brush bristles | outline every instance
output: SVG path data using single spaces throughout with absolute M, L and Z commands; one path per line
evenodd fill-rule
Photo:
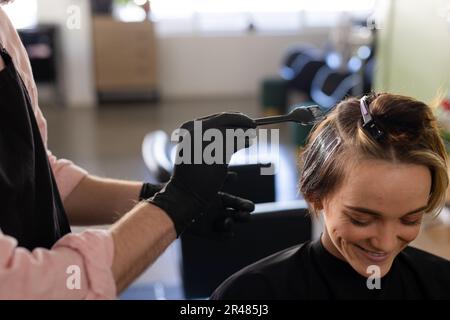
M 324 117 L 324 114 L 322 110 L 317 106 L 310 106 L 312 107 L 308 107 L 308 108 L 312 114 L 314 118 L 314 120 L 312 121 L 316 122 L 320 120 Z

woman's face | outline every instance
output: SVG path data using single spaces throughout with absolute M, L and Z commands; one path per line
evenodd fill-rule
M 374 265 L 378 266 L 382 277 L 389 271 L 396 255 L 415 239 L 419 232 L 423 214 L 428 202 L 431 185 L 431 175 L 428 167 L 412 164 L 395 164 L 380 160 L 363 160 L 359 165 L 352 169 L 346 180 L 340 188 L 321 203 L 325 224 L 325 230 L 322 236 L 322 241 L 326 249 L 336 256 L 346 261 L 360 274 L 366 277 L 371 276 L 368 267 Z

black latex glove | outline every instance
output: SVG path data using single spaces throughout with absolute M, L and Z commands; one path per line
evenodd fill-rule
M 139 201 L 148 199 L 152 197 L 163 188 L 165 184 L 159 183 L 154 184 L 150 183 L 144 183 L 141 189 L 139 196 Z
M 182 125 L 181 140 L 177 147 L 175 168 L 171 178 L 164 188 L 153 197 L 148 200 L 164 210 L 173 221 L 178 236 L 207 208 L 222 187 L 227 175 L 228 164 L 231 158 L 232 153 L 245 146 L 249 146 L 251 139 L 241 136 L 236 139 L 235 148 L 229 154 L 225 148 L 231 142 L 227 140 L 226 129 L 253 129 L 257 127 L 253 120 L 241 113 L 221 113 L 198 119 L 202 124 L 202 134 L 200 138 L 194 136 L 194 121 L 187 122 Z M 221 132 L 223 145 L 221 162 L 208 164 L 203 157 L 205 149 L 211 142 L 203 140 L 203 133 L 209 129 L 216 129 Z M 199 150 L 194 149 L 194 143 L 197 139 L 202 141 L 199 145 Z M 190 141 L 190 152 L 185 154 L 187 145 L 185 141 Z M 179 163 L 181 159 L 187 159 L 189 163 Z M 250 138 L 256 136 L 254 131 Z M 185 140 L 187 136 L 191 136 L 189 140 Z M 194 155 L 196 150 L 198 159 Z M 201 160 L 197 165 L 196 160 Z
M 249 221 L 254 210 L 255 206 L 252 201 L 223 192 L 219 192 L 214 198 L 208 207 L 197 220 L 194 224 L 187 228 L 187 232 L 203 238 L 218 240 L 229 239 L 233 237 L 233 227 L 235 223 L 241 223 Z M 139 196 L 139 200 L 144 200 L 153 196 L 163 188 L 165 184 L 160 183 L 156 184 L 148 183 L 144 183 Z M 228 171 L 226 181 L 236 181 L 238 178 L 236 172 Z
M 255 210 L 255 205 L 252 201 L 221 192 L 219 192 L 206 210 L 197 220 L 197 221 L 187 228 L 185 232 L 204 238 L 218 240 L 229 239 L 233 237 L 233 227 L 235 223 L 241 223 L 249 221 L 251 217 L 251 212 Z

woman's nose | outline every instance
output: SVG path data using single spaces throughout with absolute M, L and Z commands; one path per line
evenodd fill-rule
M 382 223 L 378 228 L 377 233 L 372 239 L 372 243 L 373 249 L 384 252 L 389 253 L 395 251 L 398 241 L 398 237 L 395 225 L 390 223 Z

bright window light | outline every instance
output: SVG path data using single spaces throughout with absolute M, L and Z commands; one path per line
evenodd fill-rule
M 6 5 L 2 6 L 3 9 L 9 17 L 13 24 L 16 29 L 20 29 L 34 27 L 37 23 L 37 0 L 15 0 L 15 1 Z
M 262 32 L 299 30 L 303 27 L 331 27 L 337 23 L 339 14 L 346 11 L 357 17 L 366 17 L 372 13 L 378 0 L 256 0 L 150 0 L 153 19 L 158 22 L 157 29 L 158 33 L 189 32 L 193 30 L 199 32 L 244 32 L 249 29 L 250 24 L 257 30 Z
M 315 1 L 307 0 L 234 0 L 151 0 L 151 5 L 153 13 L 158 17 L 166 17 L 172 14 L 177 15 L 181 13 L 187 14 L 200 13 L 205 13 L 209 12 L 214 13 L 251 12 L 281 12 L 316 11 L 333 11 L 337 12 L 348 11 L 369 11 L 374 8 L 376 0 L 313 0 Z

